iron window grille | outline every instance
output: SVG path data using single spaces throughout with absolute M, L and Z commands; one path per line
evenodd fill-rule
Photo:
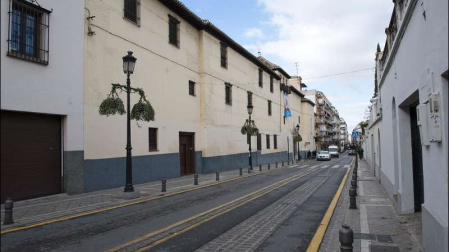
M 220 45 L 221 64 L 221 67 L 226 68 L 227 68 L 228 64 L 227 51 L 227 45 L 221 42 Z
M 262 150 L 262 143 L 261 134 L 259 134 L 261 133 L 257 134 L 257 150 Z
M 22 0 L 10 0 L 9 9 L 8 44 L 8 51 L 7 55 L 18 58 L 46 65 L 49 63 L 49 15 L 52 11 L 47 10 L 36 4 Z
M 270 135 L 267 134 L 266 137 L 266 148 L 269 149 L 270 149 Z
M 259 69 L 259 87 L 263 87 L 263 70 L 261 69 Z
M 157 151 L 157 128 L 149 128 L 149 151 Z
M 139 26 L 140 26 L 140 0 L 124 0 L 124 18 L 134 23 Z
M 272 113 L 272 103 L 269 99 L 268 102 L 268 115 L 270 115 L 271 117 Z
M 195 82 L 191 81 L 189 81 L 189 95 L 195 96 Z
M 225 83 L 225 103 L 229 105 L 232 105 L 232 85 L 229 83 Z
M 273 140 L 274 144 L 272 145 L 274 145 L 274 149 L 277 149 L 277 135 L 273 135 Z
M 180 46 L 179 31 L 179 27 L 180 21 L 179 21 L 174 17 L 170 15 L 168 15 L 169 19 L 169 43 L 179 48 Z
M 274 80 L 273 76 L 270 76 L 270 92 L 273 93 L 274 91 L 274 86 L 273 82 Z

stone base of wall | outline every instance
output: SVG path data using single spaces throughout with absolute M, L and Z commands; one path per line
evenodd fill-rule
M 424 251 L 437 251 L 448 252 L 448 239 L 449 235 L 448 230 L 448 223 L 444 224 L 442 220 L 438 220 L 426 209 L 425 205 L 422 205 L 422 245 Z
M 90 160 L 84 160 L 84 191 L 87 192 L 120 187 L 125 185 L 126 169 L 126 157 L 114 158 Z M 133 157 L 132 161 L 133 173 L 133 184 L 137 184 L 160 180 L 164 177 L 169 178 L 180 177 L 179 153 L 172 153 L 170 154 L 165 154 Z M 248 153 L 243 153 L 228 155 L 209 157 L 203 157 L 201 151 L 195 152 L 195 172 L 200 174 L 203 173 L 213 173 L 216 171 L 225 171 L 235 169 L 248 167 Z M 288 161 L 287 152 L 284 151 L 275 153 L 263 154 L 253 151 L 252 156 L 253 168 L 262 165 L 273 164 L 277 162 Z M 291 161 L 294 155 L 290 153 L 289 157 Z
M 75 194 L 84 193 L 84 171 L 83 167 L 84 163 L 84 151 L 80 151 L 64 151 L 63 156 L 63 184 L 64 192 L 70 195 Z

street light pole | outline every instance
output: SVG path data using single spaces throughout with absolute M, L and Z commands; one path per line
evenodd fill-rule
M 127 134 L 126 157 L 126 183 L 124 188 L 124 192 L 134 192 L 133 182 L 132 177 L 132 156 L 131 149 L 132 151 L 131 140 L 131 130 L 130 123 L 131 119 L 130 100 L 130 92 L 131 88 L 130 75 L 133 73 L 136 60 L 137 59 L 131 55 L 134 52 L 128 51 L 128 55 L 123 57 L 123 69 L 125 74 L 127 74 L 127 87 L 126 91 L 127 95 Z
M 248 132 L 249 146 L 249 169 L 252 170 L 253 170 L 252 162 L 252 158 L 251 141 L 251 132 Z M 249 122 L 248 124 L 250 129 L 251 127 L 252 122 L 251 120 L 251 116 L 253 109 L 253 107 L 251 103 L 249 103 L 247 107 L 249 118 Z
M 298 156 L 298 160 L 299 162 L 301 158 L 300 157 L 300 149 L 299 151 L 300 146 L 299 142 L 299 138 L 298 137 L 297 146 L 297 152 Z M 298 123 L 296 127 L 298 136 L 300 135 L 299 133 L 299 129 L 300 127 Z

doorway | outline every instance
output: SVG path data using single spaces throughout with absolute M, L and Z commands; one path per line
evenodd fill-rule
M 413 174 L 414 200 L 414 204 L 415 212 L 421 212 L 421 206 L 424 202 L 424 194 L 423 175 L 422 148 L 420 138 L 420 134 L 419 129 L 417 123 L 417 111 L 416 109 L 418 104 L 410 105 L 410 115 L 411 133 L 412 155 Z
M 194 168 L 195 166 L 195 158 L 194 137 L 194 133 L 190 133 L 180 132 L 179 135 L 179 144 L 180 166 L 180 170 L 181 176 L 191 174 L 193 174 L 195 170 Z

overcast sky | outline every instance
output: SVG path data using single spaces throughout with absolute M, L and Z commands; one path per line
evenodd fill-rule
M 377 43 L 383 47 L 386 38 L 384 31 L 388 25 L 393 7 L 392 0 L 284 0 L 280 1 L 266 0 L 181 0 L 184 4 L 202 19 L 207 19 L 252 53 L 257 56 L 259 51 L 267 59 L 280 66 L 291 75 L 299 74 L 308 88 L 322 91 L 337 109 L 348 125 L 348 131 L 351 132 L 358 122 L 364 119 L 365 111 L 373 94 L 374 70 L 367 70 L 354 73 L 320 78 L 315 77 L 355 71 L 374 67 L 374 56 Z M 298 61 L 298 69 L 294 65 Z

